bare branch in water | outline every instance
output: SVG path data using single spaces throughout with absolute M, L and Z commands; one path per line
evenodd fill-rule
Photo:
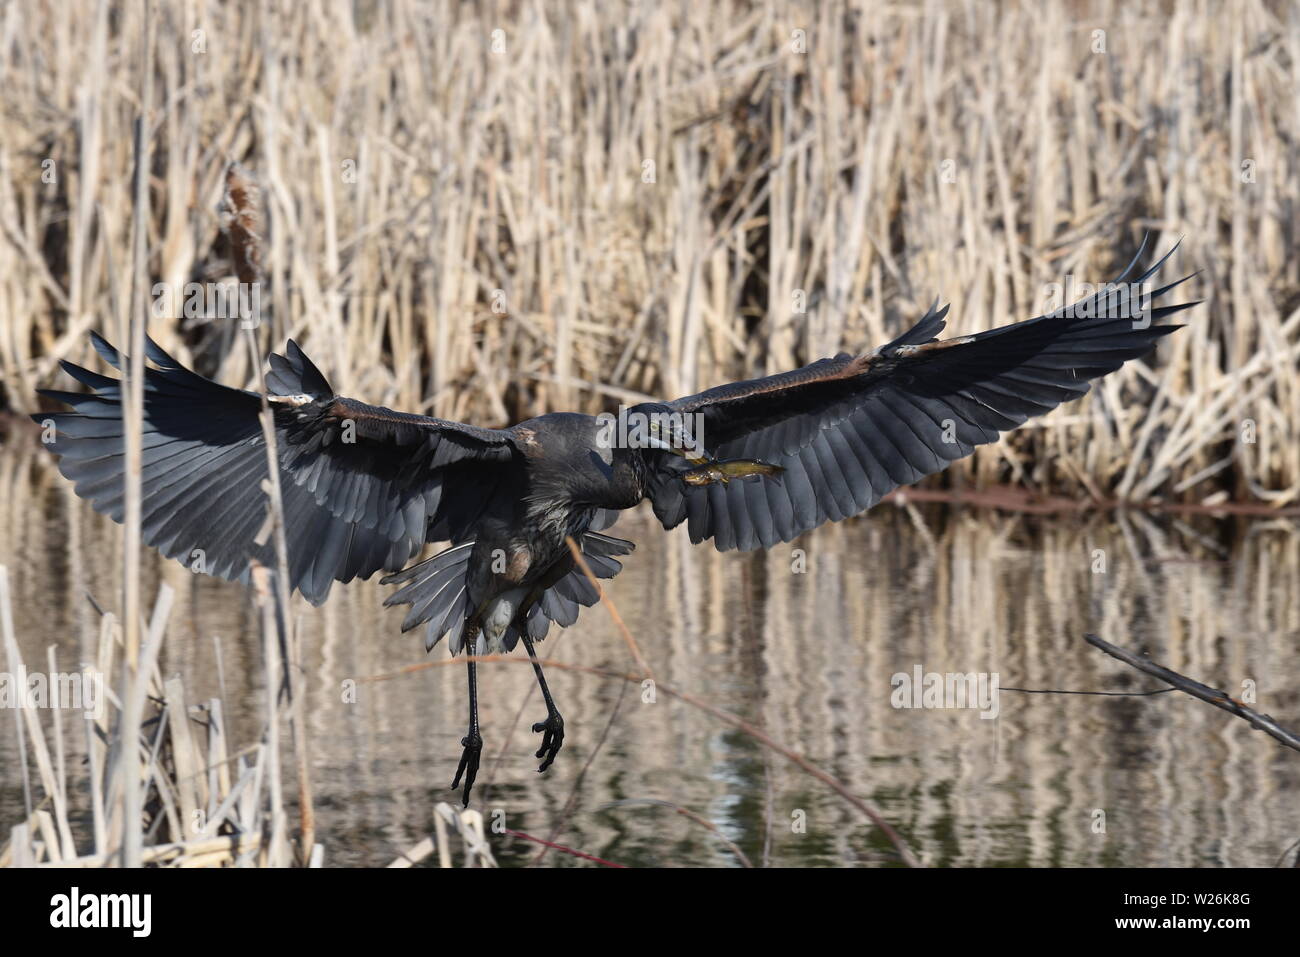
M 1147 658 L 1111 644 L 1093 634 L 1085 634 L 1085 640 L 1106 653 L 1138 670 L 1167 683 L 1179 690 L 1248 721 L 1254 729 L 1264 731 L 1287 747 L 1300 751 L 1300 736 L 1278 724 L 1271 716 L 1261 714 L 1224 692 L 1210 687 L 1155 663 Z

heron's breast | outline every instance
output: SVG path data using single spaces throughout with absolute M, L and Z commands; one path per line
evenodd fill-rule
M 495 597 L 489 602 L 482 619 L 482 634 L 487 643 L 489 653 L 496 654 L 504 653 L 504 635 L 519 612 L 529 590 L 521 587 L 508 590 Z

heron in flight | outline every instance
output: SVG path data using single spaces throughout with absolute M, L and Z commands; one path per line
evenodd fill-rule
M 290 585 L 318 606 L 334 584 L 389 571 L 383 582 L 400 585 L 384 604 L 409 606 L 401 630 L 424 626 L 426 650 L 445 638 L 453 656 L 467 650 L 468 727 L 454 780 L 467 806 L 481 756 L 475 655 L 508 652 L 524 644 L 548 714 L 532 730 L 542 735 L 539 772 L 552 765 L 566 732 L 534 649 L 552 624 L 567 627 L 600 596 L 565 542 L 572 537 L 595 577 L 614 578 L 634 544 L 604 533 L 620 512 L 647 500 L 665 529 L 685 523 L 693 543 L 712 540 L 718 550 L 766 548 L 869 509 L 890 491 L 936 472 L 1017 426 L 1089 391 L 1089 382 L 1150 351 L 1157 340 L 1179 327 L 1158 321 L 1196 303 L 1158 305 L 1159 298 L 1188 277 L 1154 290 L 1148 282 L 1174 250 L 1138 276 L 1140 251 L 1118 281 L 1066 309 L 976 334 L 939 341 L 948 309 L 932 308 L 906 333 L 868 354 L 827 357 L 793 371 L 721 386 L 673 401 L 644 403 L 605 417 L 553 412 L 499 430 L 380 408 L 338 395 L 295 342 L 271 357 L 265 395 L 273 411 Z M 268 505 L 260 486 L 267 473 L 259 393 L 222 386 L 194 373 L 149 340 L 143 400 L 142 537 L 163 554 L 188 563 L 199 549 L 205 572 L 246 582 L 253 561 L 275 567 L 272 545 L 259 543 Z M 92 392 L 41 391 L 76 411 L 33 416 L 54 422 L 52 449 L 79 496 L 120 523 L 124 514 L 124 446 L 120 381 L 63 361 L 63 368 Z M 123 356 L 96 335 L 93 344 L 105 362 L 120 370 Z M 427 543 L 442 542 L 446 550 L 410 565 Z

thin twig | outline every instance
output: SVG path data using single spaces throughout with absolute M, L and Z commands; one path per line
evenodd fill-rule
M 549 840 L 542 839 L 526 833 L 511 829 L 507 829 L 505 833 L 518 838 L 542 845 L 545 849 L 553 849 L 573 857 L 592 861 L 606 867 L 625 869 L 626 865 L 616 863 L 604 859 Z
M 1254 729 L 1263 730 L 1286 747 L 1300 751 L 1300 736 L 1280 725 L 1270 716 L 1259 713 L 1226 693 L 1210 687 L 1153 662 L 1144 657 L 1109 643 L 1094 634 L 1085 634 L 1085 640 L 1106 653 L 1140 671 L 1167 683 L 1179 690 L 1249 722 Z
M 608 810 L 618 807 L 635 806 L 656 806 L 668 808 L 696 823 L 706 828 L 728 847 L 746 869 L 754 867 L 748 856 L 713 823 L 690 809 L 662 799 L 638 798 L 630 798 L 607 803 L 595 809 L 599 811 Z
M 591 571 L 581 551 L 572 536 L 566 536 L 566 542 L 579 568 L 596 590 L 602 605 L 606 608 L 627 645 L 635 662 L 645 677 L 653 680 L 653 672 L 641 653 L 638 644 L 623 620 L 616 606 L 608 599 L 600 582 Z
M 629 685 L 624 683 L 602 730 L 601 734 L 574 780 L 564 807 L 552 825 L 548 839 L 540 842 L 544 847 L 530 863 L 529 867 L 540 865 L 552 847 L 555 840 L 563 831 L 577 806 L 580 788 L 586 775 L 605 744 L 623 705 Z

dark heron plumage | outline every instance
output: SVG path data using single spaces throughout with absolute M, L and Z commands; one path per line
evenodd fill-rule
M 648 499 L 665 529 L 686 522 L 693 543 L 711 539 L 718 550 L 766 548 L 868 509 L 893 489 L 934 473 L 1030 418 L 1087 393 L 1089 382 L 1146 353 L 1177 326 L 1157 322 L 1196 303 L 1156 305 L 1180 280 L 1154 290 L 1146 284 L 1173 251 L 1139 276 L 1135 260 L 1116 283 L 1070 309 L 961 338 L 938 341 L 948 309 L 932 309 L 902 336 L 866 355 L 841 354 L 790 372 L 722 386 L 670 402 L 640 404 L 611 420 L 574 413 L 547 414 L 504 429 L 489 429 L 376 407 L 337 394 L 294 341 L 271 359 L 265 387 L 274 411 L 291 585 L 315 605 L 324 601 L 333 583 L 390 571 L 384 582 L 401 586 L 384 603 L 409 605 L 402 631 L 424 625 L 428 650 L 445 636 L 452 654 L 511 651 L 521 641 L 533 663 L 548 715 L 532 729 L 542 734 L 540 771 L 551 766 L 566 733 L 534 651 L 552 623 L 566 628 L 599 596 L 565 544 L 572 535 L 596 577 L 614 578 L 634 544 L 602 533 L 620 512 Z M 253 559 L 274 568 L 271 546 L 256 544 L 267 511 L 260 485 L 266 473 L 258 394 L 219 385 L 185 368 L 150 341 L 144 400 L 142 500 L 144 542 L 187 564 L 200 552 L 207 573 L 245 582 Z M 42 391 L 76 411 L 34 416 L 55 422 L 53 447 L 61 471 L 96 510 L 122 521 L 124 448 L 119 381 L 64 362 L 63 369 L 93 392 Z M 480 754 L 475 663 L 469 661 L 469 726 L 455 780 L 468 804 Z M 96 335 L 93 344 L 106 362 L 121 370 L 120 353 Z M 407 567 L 427 543 L 449 542 L 449 549 Z

